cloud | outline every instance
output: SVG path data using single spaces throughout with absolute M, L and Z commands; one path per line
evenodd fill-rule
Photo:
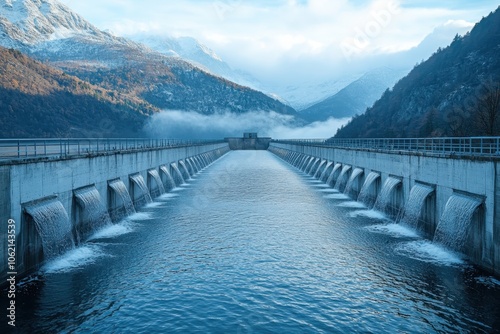
M 174 1 L 146 0 L 90 0 L 84 1 L 62 0 L 68 5 L 100 28 L 112 31 L 118 35 L 130 35 L 142 32 L 175 36 L 190 36 L 196 38 L 213 49 L 234 68 L 238 68 L 249 72 L 261 81 L 273 83 L 292 82 L 297 83 L 306 78 L 317 81 L 332 79 L 346 71 L 356 69 L 358 64 L 374 54 L 385 54 L 408 49 L 417 45 L 438 26 L 452 20 L 463 20 L 475 22 L 497 6 L 497 1 L 479 0 L 474 2 L 458 1 L 370 0 L 285 0 L 263 1 L 225 0 L 202 1 L 198 0 Z M 348 62 L 341 46 L 344 41 L 359 42 L 360 32 L 368 36 L 363 47 L 358 48 L 356 62 Z M 390 17 L 380 16 L 380 12 L 390 12 Z M 391 12 L 392 7 L 399 9 Z
M 305 138 L 327 138 L 333 136 L 339 127 L 347 123 L 349 119 L 330 119 L 325 122 L 317 122 L 304 126 L 298 125 L 294 117 L 273 112 L 265 112 L 261 111 L 249 112 L 243 114 L 225 113 L 210 115 L 203 115 L 195 112 L 172 110 L 166 110 L 153 116 L 145 126 L 144 130 L 149 137 L 160 138 L 193 139 L 219 139 L 227 137 L 241 137 L 244 132 L 258 132 L 260 136 L 266 136 L 278 139 Z
M 337 119 L 333 118 L 329 118 L 329 119 L 323 122 L 314 122 L 306 126 L 300 127 L 280 126 L 276 126 L 273 130 L 273 138 L 278 139 L 324 139 L 332 137 L 340 127 L 347 124 L 350 118 Z

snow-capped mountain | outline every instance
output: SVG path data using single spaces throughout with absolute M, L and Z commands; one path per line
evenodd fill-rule
M 262 90 L 262 84 L 250 75 L 241 71 L 234 70 L 216 54 L 216 52 L 192 37 L 172 37 L 155 35 L 139 34 L 130 36 L 130 39 L 143 44 L 158 52 L 168 56 L 176 57 L 189 62 L 195 66 L 200 68 L 208 72 L 239 84 L 245 86 L 258 90 Z
M 41 59 L 56 61 L 67 61 L 74 60 L 92 62 L 96 65 L 105 67 L 118 62 L 116 51 L 139 51 L 145 47 L 126 39 L 114 36 L 98 29 L 83 18 L 64 5 L 54 0 L 2 0 L 0 8 L 0 46 L 17 49 Z
M 0 24 L 2 31 L 2 43 L 5 47 L 9 42 L 11 47 L 32 46 L 42 42 L 72 37 L 78 34 L 97 39 L 104 40 L 109 39 L 111 36 L 97 29 L 65 6 L 57 2 L 53 1 L 31 0 L 33 1 L 9 0 L 4 0 L 0 10 Z
M 109 90 L 115 90 L 122 93 L 135 95 L 139 99 L 143 99 L 161 109 L 191 110 L 207 114 L 224 111 L 237 112 L 244 112 L 252 110 L 275 111 L 280 113 L 295 114 L 293 109 L 262 93 L 213 75 L 177 57 L 167 56 L 139 43 L 101 31 L 64 5 L 55 0 L 2 0 L 0 7 L 0 45 L 21 50 L 34 58 L 48 62 L 68 73 Z M 190 49 L 185 44 L 184 49 Z

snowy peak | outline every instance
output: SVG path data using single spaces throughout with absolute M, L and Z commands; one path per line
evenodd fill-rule
M 216 53 L 206 46 L 200 43 L 196 39 L 189 37 L 184 37 L 176 38 L 163 36 L 143 35 L 130 36 L 135 41 L 142 43 L 156 51 L 169 56 L 176 56 L 190 61 L 206 67 L 209 69 L 214 66 L 219 67 L 228 67 Z
M 192 58 L 203 57 L 209 57 L 214 60 L 219 62 L 223 62 L 221 58 L 212 50 L 206 46 L 198 42 L 196 39 L 188 37 L 179 37 L 176 41 L 180 48 L 183 52 L 185 56 L 191 56 Z
M 234 70 L 216 54 L 213 50 L 191 37 L 174 37 L 150 35 L 135 35 L 129 37 L 135 41 L 141 43 L 156 51 L 168 56 L 181 58 L 182 60 L 187 61 L 193 65 L 217 76 L 222 77 L 244 86 L 250 87 L 257 90 L 261 90 L 261 84 L 249 75 Z
M 34 45 L 41 42 L 72 37 L 76 34 L 81 34 L 99 36 L 103 37 L 101 32 L 81 17 L 59 2 L 52 0 L 2 0 L 3 4 L 0 7 L 0 26 L 4 32 L 3 36 L 0 40 L 3 45 L 11 47 L 18 45 L 20 43 L 26 45 Z
M 238 113 L 253 110 L 275 111 L 287 114 L 294 114 L 295 110 L 259 92 L 220 78 L 221 74 L 211 69 L 208 65 L 224 70 L 227 65 L 210 50 L 191 39 L 179 39 L 169 44 L 160 40 L 159 45 L 165 53 L 178 53 L 182 58 L 168 57 L 141 44 L 99 30 L 56 0 L 0 0 L 0 46 L 17 49 L 39 60 L 47 61 L 67 73 L 111 91 L 117 91 L 148 103 L 160 109 L 190 110 L 206 114 L 227 110 Z M 209 70 L 201 70 L 192 63 L 205 60 Z M 189 55 L 191 63 L 187 62 L 182 55 Z M 219 74 L 214 76 L 207 72 Z

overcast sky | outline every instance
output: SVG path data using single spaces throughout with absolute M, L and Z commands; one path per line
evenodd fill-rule
M 299 74 L 314 71 L 327 77 L 330 70 L 340 72 L 360 63 L 360 60 L 408 49 L 417 45 L 437 27 L 469 27 L 498 6 L 498 0 L 438 0 L 273 0 L 268 1 L 224 0 L 217 1 L 197 0 L 167 1 L 162 0 L 61 0 L 67 5 L 99 28 L 112 31 L 115 35 L 124 36 L 139 32 L 194 37 L 212 49 L 233 67 L 245 70 L 264 80 L 270 80 L 289 71 Z

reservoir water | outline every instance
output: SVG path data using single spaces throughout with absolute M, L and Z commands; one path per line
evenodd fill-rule
M 475 268 L 460 256 L 420 237 L 415 230 L 396 224 L 321 182 L 301 172 L 267 151 L 233 151 L 199 173 L 180 188 L 171 191 L 120 223 L 105 226 L 81 246 L 45 264 L 40 274 L 24 281 L 16 298 L 17 311 L 16 330 L 21 333 L 358 333 L 492 333 L 500 331 L 500 281 Z M 6 305 L 5 294 L 2 294 L 2 305 Z

